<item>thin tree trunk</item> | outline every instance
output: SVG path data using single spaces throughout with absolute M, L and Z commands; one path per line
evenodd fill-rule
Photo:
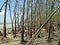
M 11 1 L 9 1 L 9 5 L 10 17 L 12 25 L 12 30 L 13 36 L 14 38 L 14 31 L 13 20 L 11 14 L 11 4 L 10 6 Z
M 21 42 L 24 42 L 24 20 L 25 8 L 25 1 L 27 0 L 24 0 L 23 6 L 23 10 L 22 21 L 22 25 L 21 36 Z
M 29 35 L 29 22 L 28 18 L 29 12 L 29 0 L 27 0 L 27 21 L 28 33 Z
M 16 0 L 14 11 L 15 21 L 15 32 L 14 30 L 15 36 L 14 36 L 15 38 L 17 33 L 16 26 L 17 28 L 16 23 L 16 11 L 18 0 Z
M 53 17 L 51 18 L 49 24 L 50 22 L 49 31 L 48 40 L 50 43 L 51 39 L 53 39 L 53 29 L 54 31 L 53 22 Z M 50 12 L 51 14 L 53 12 L 54 6 L 54 0 L 52 2 L 51 8 L 51 12 L 50 11 L 49 14 L 50 16 Z M 50 9 L 50 8 L 49 7 L 49 9 Z
M 31 0 L 31 26 L 30 33 L 30 37 L 28 38 L 32 38 L 32 11 L 33 13 L 32 9 L 33 3 L 32 5 L 33 0 Z
M 15 27 L 14 34 L 14 38 L 15 38 L 17 33 L 16 28 L 16 18 L 15 20 L 15 25 L 14 29 Z
M 11 21 L 12 25 L 12 28 L 13 38 L 15 34 L 14 29 L 13 21 Z
M 8 37 L 6 35 L 6 17 L 7 5 L 8 0 L 6 0 L 5 10 L 4 19 L 4 37 Z
M 18 32 L 19 32 L 19 16 L 18 16 Z M 18 14 L 19 15 L 19 14 Z

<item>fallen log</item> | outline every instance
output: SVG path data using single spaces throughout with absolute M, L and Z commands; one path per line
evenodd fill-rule
M 40 31 L 44 25 L 46 25 L 52 17 L 60 8 L 59 6 L 47 19 L 45 23 L 44 21 L 44 24 L 42 24 L 41 28 L 40 25 L 38 29 L 37 27 L 37 31 L 29 41 L 29 43 L 28 41 L 26 45 L 30 45 L 35 38 L 40 34 Z

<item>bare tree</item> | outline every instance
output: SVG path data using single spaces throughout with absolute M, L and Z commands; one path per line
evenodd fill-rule
M 13 33 L 13 35 L 14 35 L 14 25 L 13 25 L 14 17 L 12 18 L 12 15 L 11 15 L 11 6 L 10 3 L 11 3 L 11 1 L 9 1 L 10 20 L 11 19 L 11 23 L 12 23 L 12 33 Z M 14 36 L 13 37 L 14 37 Z
M 53 29 L 54 31 L 53 23 L 53 19 L 52 17 L 49 23 L 49 30 L 48 41 L 48 42 L 52 41 L 50 40 L 53 39 Z M 51 8 L 50 7 L 50 3 L 49 5 L 49 9 L 51 9 L 51 12 L 50 10 L 49 12 L 49 16 L 54 10 L 54 0 L 52 2 Z
M 33 24 L 32 19 L 32 15 L 33 7 L 32 9 L 33 4 L 33 0 L 31 0 L 31 27 L 29 35 L 30 33 L 30 37 L 28 38 L 32 38 L 32 22 Z
M 20 10 L 18 7 L 17 17 L 18 29 L 19 32 L 19 16 L 20 12 L 19 14 Z
M 27 21 L 28 33 L 29 35 L 29 22 L 28 18 L 29 14 L 29 0 L 27 0 Z
M 27 0 L 24 0 L 23 7 L 22 19 L 21 18 L 22 24 L 21 22 L 22 26 L 21 35 L 21 42 L 24 42 L 24 20 L 25 8 L 25 1 Z
M 16 10 L 18 2 L 18 0 L 16 0 L 14 11 L 14 15 L 15 21 L 15 33 L 14 31 L 15 35 L 14 37 L 16 37 L 17 32 L 16 27 L 17 27 L 16 24 L 16 17 L 17 13 L 16 15 Z
M 6 0 L 5 10 L 4 17 L 4 37 L 8 37 L 6 35 L 6 18 L 7 6 L 8 0 Z

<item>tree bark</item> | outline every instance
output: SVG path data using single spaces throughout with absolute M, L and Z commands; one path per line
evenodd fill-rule
M 24 0 L 23 6 L 23 10 L 22 19 L 22 25 L 21 36 L 21 42 L 24 42 L 24 20 L 25 8 L 25 1 L 27 0 Z
M 11 4 L 10 6 L 11 1 L 9 1 L 9 5 L 10 17 L 12 26 L 12 30 L 13 36 L 14 38 L 14 28 L 13 21 L 15 20 L 12 19 L 11 10 Z
M 32 5 L 33 0 L 31 0 L 31 24 L 30 33 L 30 37 L 28 38 L 32 38 L 32 22 L 33 24 L 32 19 L 32 12 L 33 12 L 32 8 L 33 4 Z
M 8 0 L 6 0 L 5 10 L 4 19 L 4 37 L 8 37 L 6 35 L 6 17 L 7 5 Z

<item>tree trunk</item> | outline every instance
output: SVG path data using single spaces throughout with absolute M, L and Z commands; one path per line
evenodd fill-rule
M 13 21 L 12 23 L 12 28 L 13 38 L 15 34 L 14 31 Z
M 14 29 L 13 20 L 11 14 L 11 4 L 10 6 L 11 2 L 12 1 L 9 1 L 9 5 L 10 17 L 12 26 L 12 30 L 13 36 L 14 38 Z
M 21 36 L 21 42 L 24 42 L 24 20 L 25 8 L 25 0 L 24 1 L 23 6 L 23 10 L 22 21 L 22 25 Z
M 53 39 L 53 30 L 55 30 L 53 29 L 53 17 L 50 19 L 49 25 L 51 25 L 49 26 L 49 35 L 48 35 L 48 41 L 50 42 L 52 38 Z M 51 9 L 51 11 L 49 11 L 49 16 L 54 11 L 54 0 L 52 1 L 52 5 L 50 5 L 50 3 L 49 3 L 49 9 Z M 50 7 L 51 6 L 51 8 Z M 50 1 L 49 1 L 50 2 Z
M 29 12 L 29 0 L 27 0 L 27 21 L 28 33 L 29 35 L 29 22 L 28 18 Z
M 5 10 L 4 19 L 4 37 L 8 37 L 6 35 L 6 17 L 7 5 L 8 0 L 6 0 Z
M 14 30 L 15 36 L 14 36 L 15 38 L 17 33 L 16 26 L 17 28 L 16 23 L 16 10 L 18 2 L 18 0 L 16 0 L 14 11 L 14 14 L 15 18 L 14 16 L 15 20 L 15 32 Z
M 15 38 L 17 33 L 17 30 L 16 30 L 16 14 L 15 14 Z M 15 12 L 16 13 L 16 12 Z
M 34 11 L 32 10 L 33 2 L 32 4 L 33 0 L 31 0 L 31 22 L 30 33 L 30 37 L 28 38 L 32 38 L 32 12 Z

